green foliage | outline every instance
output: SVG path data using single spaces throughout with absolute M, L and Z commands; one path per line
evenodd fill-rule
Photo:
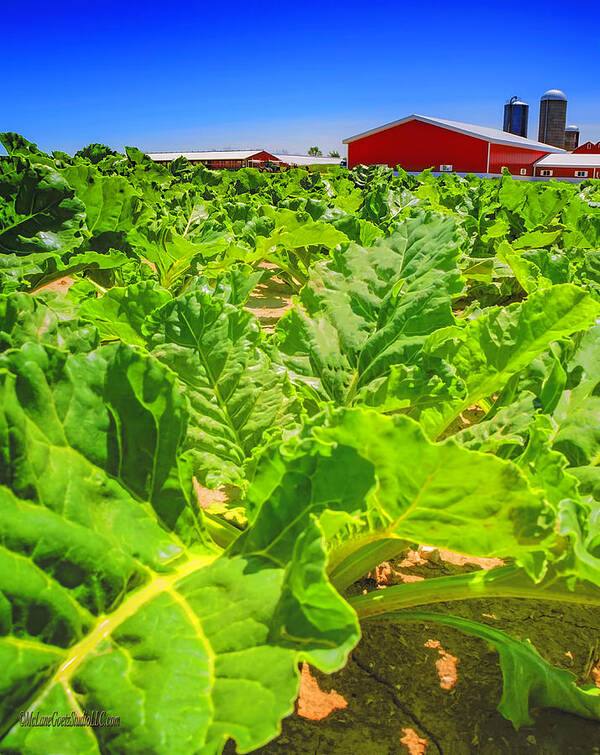
M 89 160 L 92 164 L 96 164 L 107 157 L 116 155 L 116 152 L 105 145 L 97 143 L 94 143 L 87 146 L 75 153 L 75 158 L 80 157 Z
M 240 752 L 249 752 L 274 739 L 298 692 L 300 661 L 330 672 L 342 667 L 360 635 L 359 620 L 437 621 L 490 641 L 498 650 L 505 686 L 498 710 L 518 727 L 531 722 L 531 708 L 549 706 L 600 719 L 597 694 L 548 664 L 531 646 L 496 629 L 447 614 L 413 611 L 420 606 L 474 598 L 510 597 L 600 605 L 600 197 L 597 180 L 578 185 L 421 174 L 377 166 L 319 173 L 296 169 L 267 175 L 252 169 L 218 173 L 180 159 L 163 168 L 132 146 L 123 155 L 93 144 L 73 156 L 46 153 L 15 133 L 0 136 L 8 154 L 0 159 L 0 654 L 5 673 L 0 682 L 1 751 L 5 752 L 219 753 L 231 737 Z M 415 543 L 509 561 L 502 568 L 451 575 L 348 597 L 345 590 L 384 560 Z M 44 714 L 100 709 L 122 716 L 119 729 L 22 727 L 14 723 L 22 709 Z M 263 296 L 271 280 L 297 294 L 272 334 L 263 329 L 248 300 L 257 286 Z M 46 288 L 62 277 L 71 286 L 65 296 Z
M 62 176 L 51 167 L 37 162 L 30 162 L 25 158 L 19 156 L 11 158 L 4 158 L 0 163 L 0 253 L 24 255 L 33 252 L 55 252 L 60 254 L 69 251 L 81 243 L 81 232 L 84 222 L 84 206 Z
M 281 360 L 291 372 L 294 381 L 322 398 L 329 398 L 343 405 L 350 405 L 359 394 L 385 378 L 393 364 L 410 364 L 417 358 L 429 333 L 453 323 L 451 307 L 452 294 L 461 290 L 457 261 L 458 253 L 453 219 L 420 214 L 401 225 L 391 237 L 378 240 L 367 250 L 352 243 L 344 252 L 332 253 L 332 260 L 313 266 L 309 281 L 301 293 L 298 304 L 278 324 Z
M 254 316 L 210 294 L 198 291 L 178 298 L 157 309 L 145 322 L 143 329 L 151 353 L 175 372 L 184 387 L 190 406 L 190 421 L 186 443 L 195 473 L 201 481 L 212 488 L 225 483 L 243 483 L 243 464 L 256 448 L 261 446 L 271 434 L 280 433 L 281 428 L 293 421 L 292 409 L 294 394 L 284 373 L 275 369 L 261 345 L 260 325 Z
M 450 365 L 453 375 L 461 381 L 463 392 L 461 397 L 424 410 L 419 418 L 431 437 L 438 437 L 468 407 L 492 396 L 502 390 L 510 379 L 559 338 L 589 327 L 600 314 L 600 305 L 593 298 L 574 286 L 565 284 L 545 289 L 529 296 L 527 300 L 502 309 L 495 309 L 467 323 L 464 328 L 436 333 L 426 346 L 429 352 Z M 393 378 L 389 393 L 394 394 Z
M 224 553 L 209 544 L 200 513 L 190 503 L 190 481 L 178 450 L 185 426 L 185 402 L 170 373 L 151 357 L 123 345 L 105 347 L 80 357 L 38 347 L 13 351 L 3 364 L 0 400 L 2 426 L 12 428 L 0 447 L 2 461 L 0 523 L 4 545 L 0 578 L 4 599 L 16 599 L 21 610 L 3 623 L 0 654 L 9 673 L 2 681 L 4 748 L 25 751 L 39 747 L 61 749 L 66 741 L 83 752 L 146 750 L 157 752 L 219 751 L 231 734 L 247 752 L 275 736 L 280 718 L 289 713 L 299 685 L 298 661 L 305 659 L 331 672 L 340 666 L 359 635 L 355 615 L 324 578 L 325 557 L 318 528 L 278 550 L 279 561 L 267 563 L 249 547 L 238 555 Z M 115 739 L 110 729 L 72 729 L 68 741 L 62 729 L 31 730 L 14 725 L 14 709 L 25 704 L 33 711 L 56 709 L 68 714 L 97 705 L 122 717 Z M 313 599 L 318 594 L 322 609 L 316 612 Z

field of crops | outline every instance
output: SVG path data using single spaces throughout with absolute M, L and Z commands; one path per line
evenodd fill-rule
M 533 640 L 538 604 L 552 618 L 549 634 L 567 638 L 568 617 L 600 607 L 600 180 L 574 184 L 336 169 L 325 174 L 296 170 L 270 176 L 248 169 L 211 173 L 180 158 L 166 168 L 127 148 L 126 156 L 95 144 L 73 157 L 55 152 L 50 156 L 14 133 L 0 136 L 9 156 L 0 158 L 0 753 L 363 753 L 485 752 L 472 736 L 462 749 L 432 739 L 398 701 L 378 719 L 387 741 L 377 742 L 366 726 L 352 748 L 335 737 L 277 743 L 283 720 L 294 712 L 301 677 L 338 691 L 351 663 L 360 663 L 366 680 L 380 679 L 377 649 L 384 649 L 389 668 L 413 676 L 419 689 L 419 654 L 411 657 L 415 626 L 430 632 L 422 637 L 465 637 L 484 654 L 457 668 L 476 687 L 480 664 L 495 664 L 502 676 L 497 695 L 478 704 L 496 708 L 524 744 L 535 720 L 548 708 L 600 722 L 600 683 L 593 647 L 600 624 L 587 628 L 591 655 L 574 660 L 566 638 L 561 662 Z M 390 695 L 402 694 L 400 678 L 386 677 Z M 365 710 L 371 702 L 366 683 L 355 694 Z M 600 724 L 588 724 L 600 741 Z

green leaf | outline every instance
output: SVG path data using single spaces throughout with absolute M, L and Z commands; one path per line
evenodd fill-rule
M 502 206 L 510 212 L 512 223 L 519 235 L 525 231 L 532 231 L 545 228 L 554 220 L 558 219 L 561 212 L 572 197 L 572 188 L 567 185 L 551 184 L 540 186 L 534 183 L 515 180 L 507 176 L 503 176 L 498 198 Z
M 441 444 L 430 443 L 417 423 L 403 416 L 387 417 L 376 412 L 355 409 L 342 412 L 332 427 L 316 428 L 313 433 L 320 440 L 354 448 L 374 465 L 377 483 L 368 500 L 370 523 L 380 537 L 394 537 L 477 556 L 510 556 L 518 558 L 531 551 L 544 549 L 544 540 L 551 536 L 555 516 L 552 509 L 529 489 L 526 480 L 514 464 L 489 455 L 459 447 L 451 440 Z
M 124 343 L 135 345 L 146 345 L 146 339 L 142 334 L 142 325 L 147 315 L 167 302 L 171 297 L 166 291 L 158 287 L 151 281 L 145 281 L 123 288 L 112 288 L 99 298 L 85 300 L 80 306 L 80 313 L 83 318 L 92 322 L 97 327 L 101 340 L 120 340 Z
M 29 141 L 19 134 L 11 132 L 0 133 L 0 141 L 10 156 L 20 156 L 27 159 L 31 163 L 37 163 L 49 166 L 54 169 L 55 165 L 54 159 L 37 148 L 37 145 Z
M 86 222 L 89 232 L 94 236 L 104 232 L 127 231 L 135 227 L 139 220 L 143 207 L 137 192 L 125 177 L 115 175 L 105 176 L 98 169 L 88 164 L 78 164 L 61 170 L 62 175 L 85 206 Z
M 510 230 L 510 225 L 505 218 L 499 217 L 494 219 L 494 222 L 489 226 L 487 228 L 483 237 L 484 242 L 490 239 L 503 238 Z
M 266 281 L 271 277 L 272 273 L 264 269 L 254 270 L 250 266 L 236 265 L 224 272 L 219 273 L 213 281 L 206 276 L 198 276 L 190 286 L 188 290 L 198 290 L 216 297 L 220 298 L 225 302 L 235 306 L 244 306 L 253 290 L 257 285 Z
M 579 498 L 576 481 L 569 473 L 566 458 L 560 453 L 552 448 L 552 439 L 555 429 L 555 425 L 547 415 L 537 414 L 533 419 L 528 429 L 528 442 L 522 455 L 518 458 L 517 462 L 528 478 L 532 489 L 536 490 L 554 505 L 556 511 L 559 511 L 565 500 L 569 499 L 576 502 Z
M 568 585 L 573 589 L 576 581 L 581 583 L 586 581 L 595 585 L 600 585 L 600 526 L 599 522 L 600 504 L 596 501 L 584 502 L 580 500 L 566 499 L 560 503 L 559 520 L 559 534 L 564 537 L 568 545 L 556 560 L 555 569 L 560 575 L 566 577 Z
M 462 269 L 462 274 L 465 278 L 477 281 L 491 282 L 493 279 L 495 267 L 493 258 L 490 258 L 478 260 L 472 258 L 468 260 L 468 265 Z
M 541 248 L 549 246 L 559 238 L 562 232 L 562 228 L 554 231 L 542 231 L 538 230 L 529 232 L 524 234 L 512 242 L 512 248 L 516 250 L 520 250 L 536 248 Z
M 98 344 L 98 333 L 96 329 L 78 317 L 75 307 L 71 303 L 55 294 L 48 294 L 43 299 L 22 293 L 14 293 L 9 296 L 0 296 L 0 352 L 13 348 L 18 348 L 25 344 L 41 343 L 58 347 L 74 353 L 92 351 Z
M 31 164 L 22 156 L 0 160 L 0 252 L 24 254 L 32 252 L 56 252 L 61 254 L 81 244 L 84 219 L 84 207 L 62 176 L 50 166 L 37 163 Z
M 560 399 L 566 385 L 567 377 L 566 373 L 557 354 L 555 354 L 552 345 L 549 350 L 553 358 L 552 368 L 542 385 L 539 397 L 543 411 L 550 413 L 554 410 Z
M 501 409 L 491 418 L 465 428 L 453 436 L 454 440 L 466 448 L 494 454 L 503 458 L 513 458 L 522 452 L 527 441 L 530 426 L 536 411 L 536 396 L 525 390 L 518 400 Z
M 600 461 L 600 397 L 598 387 L 600 383 L 600 375 L 598 369 L 598 361 L 600 357 L 600 325 L 591 328 L 585 333 L 573 358 L 568 362 L 570 385 L 569 389 L 564 391 L 557 402 L 553 417 L 559 426 L 554 436 L 554 447 L 565 455 L 572 466 L 597 465 Z
M 600 462 L 600 396 L 591 396 L 583 398 L 574 391 L 570 391 L 565 394 L 555 414 L 559 427 L 554 438 L 554 447 L 564 454 L 573 466 L 581 466 L 589 464 L 596 465 Z
M 338 230 L 330 224 L 316 221 L 306 223 L 291 231 L 286 230 L 277 238 L 277 244 L 292 251 L 304 247 L 314 246 L 323 247 L 329 250 L 333 249 L 340 244 L 347 243 L 348 238 L 342 231 Z
M 525 302 L 494 310 L 467 323 L 459 337 L 442 344 L 435 349 L 435 354 L 449 363 L 464 383 L 465 393 L 464 398 L 451 400 L 426 409 L 419 417 L 430 437 L 437 437 L 468 407 L 500 391 L 511 377 L 526 366 L 555 340 L 591 325 L 600 312 L 600 306 L 582 290 L 569 284 L 563 284 L 531 294 Z
M 498 259 L 506 264 L 510 267 L 519 283 L 526 293 L 531 293 L 543 288 L 547 288 L 552 285 L 551 281 L 541 275 L 539 268 L 532 262 L 525 259 L 518 253 L 514 251 L 517 247 L 513 244 L 513 248 L 506 242 L 502 242 L 499 246 L 496 253 Z
M 344 251 L 333 253 L 332 260 L 315 265 L 310 272 L 310 281 L 301 292 L 299 304 L 281 319 L 277 327 L 283 361 L 296 383 L 309 385 L 321 395 L 342 404 L 350 404 L 359 391 L 387 373 L 391 365 L 414 360 L 429 333 L 454 322 L 451 311 L 451 294 L 461 289 L 456 261 L 458 253 L 455 226 L 451 218 L 422 214 L 400 225 L 391 237 L 379 240 L 368 250 L 352 244 Z
M 3 293 L 8 293 L 19 290 L 36 291 L 40 288 L 60 278 L 67 276 L 72 276 L 87 270 L 91 271 L 102 270 L 114 270 L 123 266 L 128 262 L 128 256 L 111 248 L 106 254 L 90 251 L 71 253 L 66 253 L 61 256 L 54 253 L 32 253 L 24 255 L 11 254 L 0 257 L 0 281 Z
M 107 146 L 100 143 L 92 143 L 75 153 L 75 158 L 80 157 L 90 161 L 92 164 L 96 164 L 100 162 L 105 158 L 115 156 L 118 154 Z
M 73 461 L 73 449 L 120 480 L 124 487 L 133 494 L 151 502 L 160 517 L 174 527 L 186 507 L 187 496 L 191 494 L 191 481 L 173 480 L 186 473 L 176 460 L 175 453 L 185 434 L 187 415 L 184 398 L 175 384 L 175 377 L 154 360 L 131 347 L 120 344 L 103 347 L 87 354 L 70 355 L 52 348 L 26 343 L 21 349 L 4 353 L 1 363 L 18 377 L 17 392 L 8 392 L 7 410 L 10 423 L 20 429 L 10 443 L 6 437 L 4 465 L 15 492 L 21 496 L 30 489 L 38 490 L 41 498 L 49 476 L 44 470 L 51 455 L 56 465 L 56 485 L 63 489 L 69 487 L 69 477 L 59 478 Z M 109 427 L 115 427 L 108 442 L 106 435 Z M 32 460 L 27 465 L 20 461 L 21 456 Z M 58 463 L 61 454 L 65 456 L 64 466 Z
M 369 188 L 365 193 L 362 207 L 359 212 L 359 217 L 380 225 L 385 225 L 396 219 L 404 207 L 416 206 L 422 203 L 419 197 L 432 200 L 432 206 L 438 209 L 439 206 L 436 201 L 435 188 L 421 187 L 416 196 L 405 189 L 400 189 L 380 184 Z
M 569 469 L 570 473 L 578 479 L 579 483 L 579 488 L 582 495 L 591 495 L 600 504 L 600 466 L 582 466 Z
M 265 569 L 255 558 L 216 558 L 214 554 L 184 552 L 158 525 L 153 533 L 158 550 L 160 538 L 171 550 L 170 562 L 163 559 L 159 572 L 138 562 L 136 543 L 144 537 L 147 550 L 151 544 L 149 528 L 129 530 L 136 537 L 128 548 L 122 532 L 120 543 L 93 523 L 103 515 L 117 516 L 114 495 L 100 500 L 95 495 L 77 503 L 82 513 L 97 509 L 89 523 L 74 520 L 70 510 L 62 512 L 19 500 L 1 488 L 2 504 L 0 527 L 10 541 L 1 572 L 11 579 L 2 581 L 4 594 L 20 606 L 19 616 L 0 641 L 0 657 L 10 672 L 0 683 L 4 726 L 12 727 L 2 741 L 3 749 L 22 751 L 63 751 L 66 744 L 80 752 L 99 752 L 218 753 L 230 736 L 236 738 L 240 752 L 249 752 L 277 735 L 281 718 L 291 713 L 299 682 L 298 661 L 306 659 L 330 671 L 342 664 L 359 635 L 353 613 L 335 593 L 323 597 L 314 642 L 287 608 L 293 593 L 309 599 L 328 589 L 327 583 L 318 584 L 319 568 L 314 558 L 319 541 L 309 543 L 306 532 L 296 547 L 297 567 Z M 68 715 L 99 709 L 120 717 L 119 728 L 32 729 L 13 724 L 23 707 L 32 713 Z M 303 592 L 295 583 L 294 569 L 299 570 L 305 583 Z M 279 639 L 284 634 L 303 636 L 301 640 Z M 110 589 L 102 606 L 92 603 Z M 345 643 L 345 653 L 337 650 L 341 638 Z M 310 562 L 312 571 L 303 568 L 303 560 Z M 126 506 L 134 513 L 136 506 L 131 500 Z M 336 630 L 335 621 L 341 618 L 345 623 Z
M 523 252 L 521 256 L 524 260 L 530 261 L 538 267 L 543 277 L 550 280 L 554 284 L 566 283 L 572 281 L 572 277 L 569 270 L 569 260 L 566 254 L 561 253 L 551 252 L 546 249 L 540 249 L 538 250 L 528 250 Z
M 167 225 L 163 225 L 158 231 L 147 228 L 143 229 L 139 228 L 129 234 L 129 238 L 140 254 L 156 266 L 161 286 L 169 290 L 178 290 L 185 278 L 189 274 L 192 261 L 197 258 L 204 260 L 209 259 L 226 250 L 230 246 L 225 233 L 211 235 L 210 239 L 204 241 L 198 240 L 192 241 L 177 232 Z
M 273 366 L 270 359 L 260 347 L 262 337 L 259 322 L 254 316 L 206 293 L 196 291 L 169 302 L 149 316 L 144 329 L 153 354 L 176 373 L 190 402 L 191 418 L 186 445 L 194 462 L 195 474 L 211 488 L 227 482 L 242 483 L 244 463 L 255 449 L 280 432 L 293 418 L 290 413 L 294 395 L 284 373 Z

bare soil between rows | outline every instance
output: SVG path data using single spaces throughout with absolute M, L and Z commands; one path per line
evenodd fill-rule
M 496 710 L 502 694 L 502 679 L 496 651 L 484 641 L 436 624 L 396 624 L 374 621 L 363 624 L 363 637 L 350 656 L 346 668 L 329 676 L 305 666 L 296 711 L 283 722 L 281 736 L 254 752 L 258 755 L 425 755 L 468 755 L 475 753 L 490 755 L 582 753 L 588 755 L 600 754 L 600 723 L 551 709 L 534 711 L 535 724 L 517 730 Z M 423 610 L 452 613 L 501 628 L 519 639 L 530 639 L 539 652 L 555 665 L 573 671 L 579 681 L 600 686 L 600 611 L 596 608 L 518 599 L 489 599 L 423 606 Z M 412 552 L 386 564 L 353 588 L 354 592 L 385 588 L 385 584 L 470 571 L 483 566 L 437 559 L 425 561 Z M 230 742 L 224 753 L 235 754 L 235 746 Z
M 251 293 L 246 303 L 245 308 L 256 316 L 260 322 L 263 332 L 273 332 L 278 321 L 292 306 L 292 292 L 289 286 L 277 276 L 273 276 L 263 283 L 257 285 Z M 259 267 L 269 270 L 273 270 L 277 267 L 270 263 L 262 263 Z

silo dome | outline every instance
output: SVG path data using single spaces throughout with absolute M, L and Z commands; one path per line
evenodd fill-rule
M 541 97 L 541 101 L 548 100 L 558 100 L 567 101 L 566 95 L 560 90 L 552 89 L 545 92 Z
M 509 99 L 507 103 L 507 104 L 512 105 L 526 105 L 528 104 L 521 100 L 516 96 L 514 96 Z

